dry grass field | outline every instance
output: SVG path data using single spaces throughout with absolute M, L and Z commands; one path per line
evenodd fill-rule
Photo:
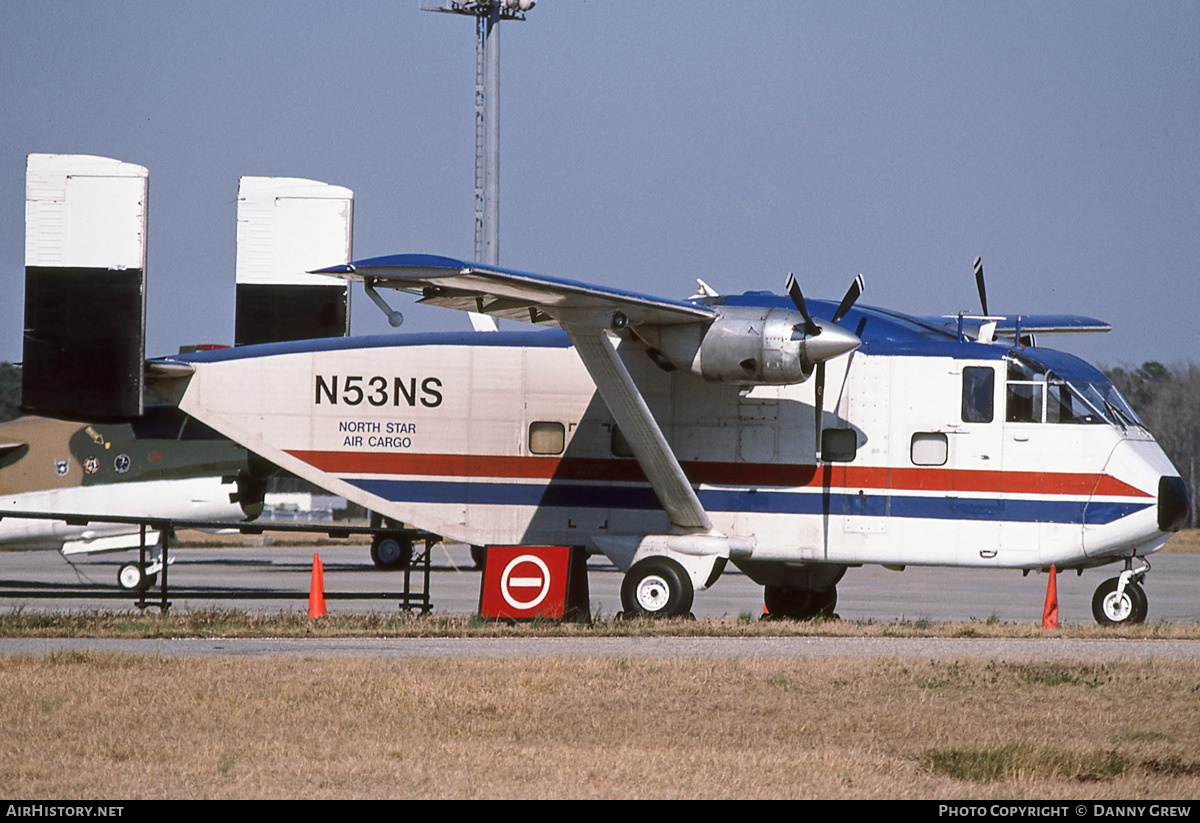
M 420 661 L 227 658 L 167 659 L 76 652 L 0 660 L 0 796 L 28 799 L 247 798 L 911 798 L 1184 799 L 1200 797 L 1200 664 L 1193 662 L 1024 663 L 978 660 L 918 663 L 894 660 L 744 660 L 540 659 L 524 661 Z

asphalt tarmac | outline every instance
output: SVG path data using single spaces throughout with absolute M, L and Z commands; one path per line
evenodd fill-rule
M 173 610 L 232 609 L 262 614 L 305 613 L 315 552 L 321 554 L 326 595 L 342 592 L 398 592 L 403 586 L 403 572 L 376 570 L 364 545 L 338 545 L 317 548 L 264 546 L 173 550 L 169 578 Z M 1048 575 L 1005 570 L 910 567 L 901 573 L 868 566 L 849 570 L 838 587 L 837 613 L 843 620 L 880 622 L 996 620 L 1019 623 L 1040 622 Z M 0 596 L 0 610 L 32 612 L 60 611 L 131 610 L 136 596 L 119 590 L 115 582 L 120 566 L 136 559 L 136 553 L 126 552 L 67 560 L 56 552 L 0 552 L 0 590 L 54 587 L 65 591 L 82 584 L 99 585 L 118 597 L 103 600 L 85 594 L 72 600 Z M 1145 586 L 1149 602 L 1147 622 L 1200 623 L 1200 555 L 1167 554 L 1152 556 Z M 467 615 L 477 612 L 481 575 L 472 565 L 467 547 L 436 545 L 431 554 L 430 598 L 434 614 Z M 731 567 L 709 591 L 697 593 L 693 610 L 697 618 L 756 616 L 762 613 L 762 589 Z M 1119 563 L 1082 574 L 1066 573 L 1057 576 L 1060 625 L 1091 625 L 1091 598 L 1098 584 L 1121 571 Z M 620 610 L 621 573 L 602 557 L 589 560 L 589 590 L 593 615 L 610 616 Z M 395 599 L 342 600 L 329 596 L 326 604 L 331 614 L 389 613 L 399 610 Z M 220 590 L 265 590 L 296 595 L 293 599 L 218 599 Z M 202 596 L 195 598 L 176 597 L 186 589 Z

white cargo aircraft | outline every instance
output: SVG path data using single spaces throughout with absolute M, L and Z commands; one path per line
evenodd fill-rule
M 394 519 L 473 545 L 530 543 L 575 545 L 606 554 L 625 574 L 621 597 L 625 612 L 656 616 L 683 615 L 730 561 L 762 586 L 771 615 L 806 618 L 831 612 L 845 569 L 872 563 L 899 570 L 909 565 L 1078 569 L 1120 562 L 1125 569 L 1096 589 L 1092 611 L 1100 623 L 1140 622 L 1147 614 L 1144 556 L 1160 550 L 1186 513 L 1187 489 L 1152 436 L 1102 372 L 1073 356 L 1033 345 L 1032 334 L 1107 330 L 1106 324 L 1077 316 L 989 316 L 978 262 L 982 315 L 924 318 L 855 305 L 863 284 L 859 277 L 841 303 L 806 301 L 790 276 L 787 297 L 761 292 L 719 297 L 705 283 L 693 299 L 670 300 L 435 256 L 400 254 L 331 267 L 321 272 L 422 295 L 420 302 L 559 328 L 530 332 L 413 334 L 283 343 L 167 358 L 151 365 L 151 378 L 188 413 L 289 471 Z

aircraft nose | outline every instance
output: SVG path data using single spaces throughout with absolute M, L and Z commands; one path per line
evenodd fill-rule
M 1184 527 L 1189 509 L 1189 501 L 1188 492 L 1185 484 L 1179 476 L 1164 476 L 1159 479 L 1158 496 L 1158 528 L 1164 532 L 1176 532 Z
M 855 350 L 862 344 L 861 339 L 852 332 L 830 322 L 816 321 L 820 328 L 820 333 L 806 337 L 804 341 L 804 349 L 805 359 L 811 363 L 826 361 Z

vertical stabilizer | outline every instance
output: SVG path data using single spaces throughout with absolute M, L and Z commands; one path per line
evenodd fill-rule
M 235 345 L 340 336 L 348 334 L 348 283 L 327 277 L 307 274 L 310 270 L 351 260 L 352 246 L 353 191 L 313 180 L 246 176 L 239 180 L 237 232 Z
M 146 244 L 148 169 L 108 158 L 82 155 L 30 154 L 27 160 L 26 199 L 26 267 L 22 410 L 32 413 L 78 420 L 115 421 L 135 418 L 142 413 L 144 345 Z

